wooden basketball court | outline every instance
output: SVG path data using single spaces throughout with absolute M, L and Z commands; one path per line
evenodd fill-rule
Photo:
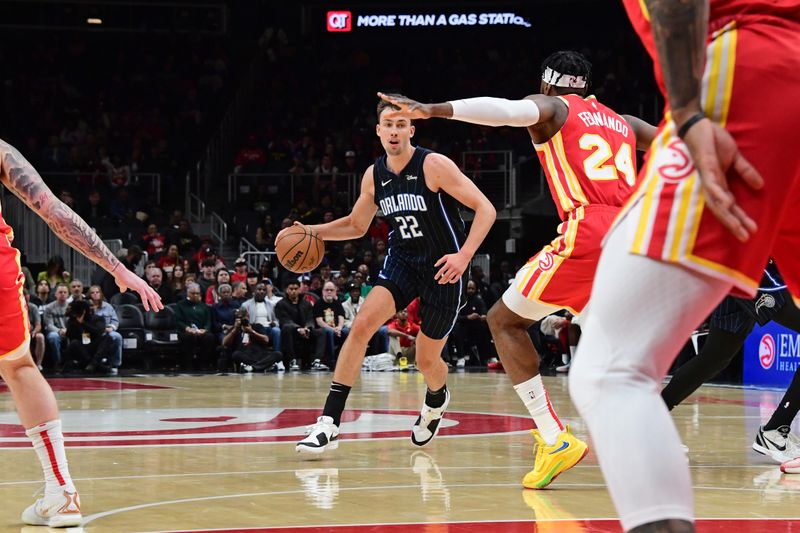
M 416 373 L 365 373 L 350 397 L 340 448 L 320 461 L 304 460 L 294 452 L 294 443 L 318 414 L 332 375 L 288 373 L 284 375 L 129 377 L 114 379 L 51 379 L 61 405 L 71 471 L 82 498 L 85 526 L 71 531 L 138 532 L 186 531 L 483 532 L 595 532 L 620 531 L 594 455 L 590 453 L 579 466 L 558 478 L 548 491 L 527 491 L 519 483 L 532 464 L 532 443 L 527 415 L 504 374 L 452 373 L 449 382 L 453 396 L 444 427 L 435 441 L 423 450 L 413 447 L 408 436 L 423 395 L 422 378 Z M 776 464 L 749 449 L 759 422 L 766 419 L 781 396 L 779 392 L 705 386 L 673 414 L 687 446 L 697 497 L 698 531 L 787 532 L 800 530 L 800 476 L 781 475 Z M 38 532 L 48 528 L 23 527 L 18 516 L 43 484 L 37 459 L 16 419 L 10 396 L 4 393 L 0 418 L 0 498 L 0 531 Z M 567 397 L 565 377 L 544 378 L 556 408 L 579 436 L 587 432 Z

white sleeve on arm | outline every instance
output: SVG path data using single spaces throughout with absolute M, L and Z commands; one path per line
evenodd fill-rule
M 453 112 L 452 119 L 470 123 L 491 126 L 503 126 L 526 127 L 537 123 L 540 115 L 539 109 L 536 103 L 530 99 L 517 100 L 489 97 L 477 97 L 466 99 L 451 101 Z

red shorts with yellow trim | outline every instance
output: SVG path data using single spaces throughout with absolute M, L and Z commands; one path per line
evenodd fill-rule
M 26 300 L 23 293 L 24 276 L 21 271 L 20 252 L 11 246 L 8 234 L 0 233 L 0 359 L 18 357 L 25 354 L 29 349 L 30 334 Z
M 559 225 L 559 236 L 526 263 L 517 273 L 512 287 L 526 299 L 558 309 L 565 308 L 577 315 L 582 311 L 589 299 L 595 272 L 600 255 L 602 241 L 621 208 L 601 205 L 587 205 L 570 212 L 566 221 Z
M 703 105 L 706 115 L 723 125 L 734 137 L 742 153 L 763 175 L 766 184 L 760 191 L 753 191 L 734 175 L 729 175 L 729 185 L 739 204 L 757 223 L 759 229 L 745 244 L 737 241 L 705 206 L 699 177 L 671 121 L 664 122 L 650 149 L 639 186 L 622 213 L 638 217 L 635 234 L 630 236 L 633 253 L 677 264 L 733 283 L 735 293 L 752 297 L 755 293 L 768 258 L 773 257 L 794 296 L 800 295 L 800 209 L 800 151 L 798 147 L 797 132 L 800 117 L 800 23 L 769 17 L 733 21 L 716 33 L 708 46 L 706 68 L 703 80 Z

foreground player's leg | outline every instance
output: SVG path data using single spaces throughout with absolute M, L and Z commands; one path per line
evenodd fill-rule
M 43 469 L 45 481 L 45 491 L 43 496 L 25 510 L 22 515 L 22 521 L 27 524 L 54 527 L 79 526 L 82 520 L 79 497 L 69 474 L 58 410 L 52 390 L 37 368 L 29 352 L 20 357 L 0 360 L 0 376 L 7 385 L 12 395 L 20 420 L 32 442 Z
M 527 408 L 538 429 L 532 432 L 537 444 L 534 469 L 523 478 L 523 485 L 528 488 L 544 488 L 562 472 L 577 464 L 587 454 L 588 446 L 572 435 L 556 415 L 543 384 L 539 369 L 539 357 L 528 333 L 529 327 L 554 310 L 524 298 L 513 285 L 489 311 L 488 321 L 500 359 L 520 398 Z M 509 306 L 531 318 L 525 318 L 511 310 Z
M 450 395 L 446 385 L 446 380 L 448 371 L 447 366 L 441 356 L 442 350 L 447 341 L 447 336 L 440 339 L 434 339 L 421 332 L 416 337 L 416 366 L 424 376 L 427 387 L 425 399 L 420 415 L 413 426 L 411 435 L 412 443 L 418 446 L 423 446 L 427 444 L 435 437 L 439 430 L 441 420 L 449 403 Z
M 676 355 L 692 331 L 731 288 L 729 283 L 695 273 L 680 267 L 627 253 L 627 237 L 636 218 L 629 215 L 609 236 L 597 270 L 590 306 L 582 325 L 583 333 L 577 356 L 570 373 L 570 394 L 590 429 L 600 464 L 625 531 L 693 531 L 694 507 L 690 474 L 677 431 L 666 407 L 659 394 L 660 384 Z
M 308 435 L 296 445 L 296 450 L 300 453 L 320 454 L 327 450 L 337 448 L 339 428 L 342 413 L 351 388 L 359 375 L 369 341 L 375 333 L 395 312 L 394 298 L 389 290 L 381 286 L 376 286 L 370 291 L 353 323 L 351 330 L 341 349 L 337 362 L 332 382 L 322 415 L 318 418 L 317 423 L 309 428 Z

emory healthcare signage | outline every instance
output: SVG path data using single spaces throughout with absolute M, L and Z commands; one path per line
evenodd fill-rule
M 531 24 L 526 18 L 514 13 L 506 12 L 502 13 L 492 12 L 444 13 L 404 14 L 400 13 L 390 14 L 354 14 L 350 11 L 327 11 L 326 21 L 327 31 L 332 32 L 350 32 L 353 28 L 416 27 L 455 27 L 466 26 L 470 27 L 479 26 L 517 26 L 530 28 Z
M 745 341 L 744 352 L 743 385 L 785 388 L 789 385 L 796 370 L 800 364 L 800 334 L 777 324 L 772 321 L 763 326 L 756 326 Z

